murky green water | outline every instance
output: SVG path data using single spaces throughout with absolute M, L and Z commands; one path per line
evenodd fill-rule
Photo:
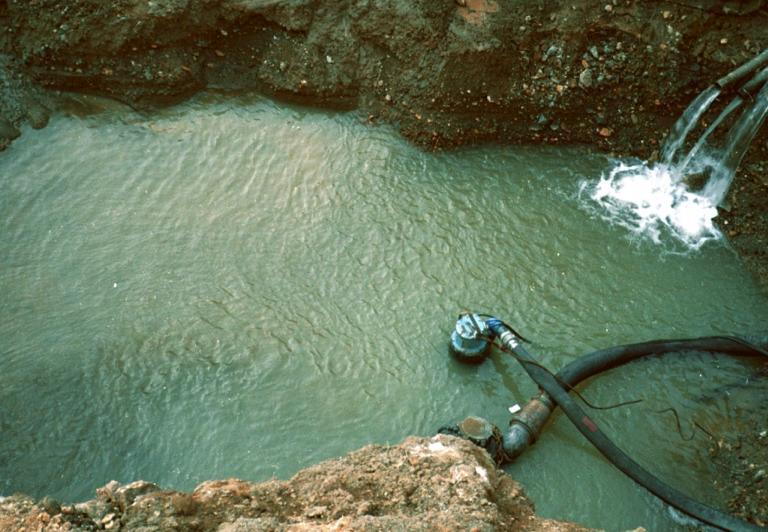
M 447 337 L 462 308 L 497 313 L 535 341 L 530 350 L 555 370 L 583 352 L 620 343 L 718 333 L 768 333 L 768 306 L 734 255 L 724 245 L 709 245 L 692 256 L 664 255 L 656 245 L 631 243 L 624 229 L 610 227 L 579 205 L 578 180 L 598 176 L 607 164 L 603 157 L 576 150 L 485 148 L 445 154 L 423 154 L 387 129 L 362 125 L 354 114 L 329 114 L 280 106 L 264 100 L 221 101 L 209 96 L 149 118 L 116 111 L 89 116 L 59 116 L 43 131 L 28 131 L 0 159 L 0 493 L 48 494 L 68 501 L 84 499 L 109 480 L 147 479 L 171 488 L 190 489 L 203 480 L 233 476 L 253 480 L 285 478 L 305 466 L 371 443 L 397 443 L 409 434 L 431 435 L 441 425 L 477 413 L 505 426 L 508 406 L 532 395 L 534 388 L 513 361 L 500 354 L 481 367 L 462 367 L 447 355 Z M 649 360 L 596 379 L 585 393 L 597 403 L 645 398 L 639 405 L 594 414 L 646 466 L 685 491 L 718 502 L 703 486 L 713 478 L 703 433 L 685 443 L 676 432 L 672 415 L 653 412 L 672 404 L 678 408 L 687 434 L 694 419 L 717 433 L 737 427 L 740 416 L 765 396 L 766 384 L 724 388 L 753 372 L 751 364 L 695 354 L 666 364 Z M 541 514 L 611 529 L 643 526 L 654 531 L 674 527 L 660 503 L 604 462 L 559 415 L 538 444 L 507 470 L 527 487 Z

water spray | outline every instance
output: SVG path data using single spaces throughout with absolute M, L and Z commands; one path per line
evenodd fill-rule
M 659 229 L 668 228 L 673 236 L 689 249 L 697 249 L 707 241 L 722 238 L 721 234 L 712 221 L 718 214 L 717 207 L 727 208 L 726 197 L 737 169 L 768 114 L 768 48 L 755 57 L 709 86 L 695 98 L 672 127 L 662 147 L 658 164 L 620 164 L 601 178 L 598 184 L 585 183 L 581 189 L 590 188 L 590 197 L 608 213 L 607 218 L 634 231 L 651 237 L 654 242 L 659 243 Z M 716 117 L 687 152 L 681 154 L 687 138 L 720 95 L 736 86 L 735 96 Z M 707 144 L 740 107 L 744 108 L 730 125 L 720 149 L 715 149 Z M 691 185 L 692 178 L 699 178 L 702 182 Z

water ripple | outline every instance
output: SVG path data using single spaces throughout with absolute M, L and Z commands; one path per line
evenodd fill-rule
M 0 367 L 0 490 L 82 499 L 110 479 L 146 478 L 172 488 L 189 489 L 202 479 L 232 476 L 256 479 L 290 475 L 303 466 L 371 442 L 396 442 L 413 432 L 426 434 L 467 414 L 481 414 L 504 426 L 508 407 L 536 391 L 511 358 L 498 354 L 486 365 L 467 368 L 447 356 L 446 342 L 457 313 L 467 308 L 499 314 L 536 341 L 531 349 L 555 369 L 586 351 L 623 342 L 720 332 L 766 333 L 768 307 L 735 257 L 718 246 L 691 256 L 662 256 L 654 246 L 637 246 L 579 206 L 577 181 L 601 174 L 606 159 L 576 150 L 482 148 L 447 154 L 423 154 L 386 129 L 362 126 L 354 115 L 325 114 L 246 97 L 236 105 L 209 95 L 148 119 L 124 111 L 84 117 L 56 116 L 47 129 L 28 133 L 0 156 Z M 643 502 L 644 495 L 603 463 L 559 420 L 537 445 L 536 456 L 527 457 L 512 471 L 551 513 L 613 529 L 645 523 L 652 529 L 669 525 Z M 655 365 L 589 390 L 594 401 L 615 402 L 617 391 L 654 396 L 701 412 L 685 390 L 694 387 L 684 364 L 670 367 L 667 382 L 649 385 L 659 373 Z M 662 466 L 682 477 L 699 451 L 651 436 L 638 442 Z M 598 501 L 568 501 L 544 495 L 553 483 L 573 493 L 593 492 Z M 619 493 L 634 522 L 606 510 L 600 499 Z M 721 401 L 707 416 L 723 418 L 740 407 Z M 623 411 L 606 420 L 619 430 L 636 422 Z M 651 419 L 648 434 L 667 429 L 667 419 Z

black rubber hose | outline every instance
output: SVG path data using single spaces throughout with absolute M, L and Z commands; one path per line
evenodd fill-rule
M 738 337 L 720 336 L 714 336 L 690 339 L 668 340 L 659 340 L 613 347 L 593 352 L 583 356 L 571 362 L 558 372 L 557 377 L 563 382 L 571 386 L 575 386 L 581 382 L 597 374 L 646 356 L 667 354 L 675 352 L 698 351 L 727 354 L 737 356 L 753 356 L 762 354 L 768 357 L 768 338 L 749 338 L 747 343 Z
M 554 375 L 538 364 L 518 342 L 505 340 L 512 334 L 505 325 L 488 324 L 512 351 L 530 377 L 552 398 L 581 433 L 612 463 L 625 474 L 666 502 L 703 522 L 726 530 L 743 531 L 758 531 L 763 529 L 697 501 L 663 482 L 636 462 L 610 440 L 599 427 L 570 396 Z M 633 359 L 644 355 L 638 349 Z M 628 348 L 625 352 L 629 356 L 633 351 Z M 610 364 L 609 360 L 603 362 Z

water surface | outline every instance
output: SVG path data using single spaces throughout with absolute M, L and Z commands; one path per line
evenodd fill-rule
M 432 435 L 440 425 L 474 413 L 506 426 L 509 405 L 526 400 L 536 390 L 512 360 L 500 353 L 480 367 L 463 367 L 447 355 L 448 336 L 458 313 L 465 309 L 496 313 L 535 341 L 529 349 L 554 370 L 586 351 L 626 342 L 725 333 L 768 334 L 768 303 L 726 244 L 709 243 L 691 255 L 669 255 L 653 242 L 637 242 L 581 204 L 579 181 L 598 178 L 609 162 L 604 157 L 579 150 L 492 147 L 429 155 L 407 144 L 387 128 L 365 126 L 355 114 L 327 114 L 256 99 L 224 100 L 210 95 L 146 118 L 124 110 L 56 116 L 44 131 L 27 131 L 0 159 L 0 493 L 21 492 L 71 501 L 86 499 L 109 480 L 147 479 L 169 488 L 189 490 L 202 480 L 234 476 L 251 480 L 288 477 L 301 468 L 370 443 L 398 443 L 408 434 Z M 687 431 L 694 419 L 717 433 L 731 429 L 767 391 L 764 381 L 743 383 L 755 365 L 692 353 L 673 362 L 645 361 L 595 380 L 584 392 L 595 402 L 608 403 L 643 397 L 642 404 L 594 414 L 612 436 L 650 469 L 688 493 L 722 503 L 704 486 L 715 477 L 706 457 L 707 436 L 683 442 L 670 415 L 655 412 L 675 405 Z M 675 527 L 663 506 L 600 458 L 559 415 L 535 447 L 507 470 L 526 487 L 541 514 L 610 529 Z

